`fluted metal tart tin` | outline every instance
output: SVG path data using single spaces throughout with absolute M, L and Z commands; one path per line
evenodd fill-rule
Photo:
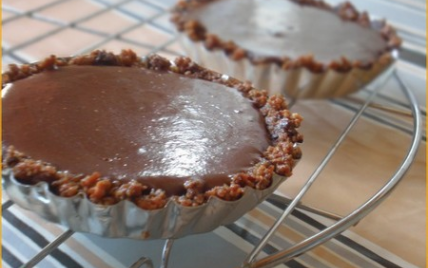
M 275 64 L 266 63 L 254 64 L 247 57 L 239 60 L 233 60 L 221 50 L 210 50 L 206 48 L 203 42 L 196 42 L 192 40 L 183 33 L 178 33 L 179 41 L 186 54 L 196 62 L 201 65 L 219 72 L 225 73 L 242 81 L 249 81 L 257 88 L 268 90 L 269 95 L 277 94 L 281 94 L 293 99 L 320 99 L 340 97 L 354 93 L 371 83 L 376 83 L 378 79 L 383 80 L 384 74 L 388 74 L 395 64 L 398 54 L 398 50 L 393 50 L 390 56 L 376 61 L 369 69 L 355 68 L 347 72 L 341 72 L 331 69 L 318 73 L 313 72 L 304 67 L 300 67 L 286 70 Z
M 22 208 L 32 211 L 49 221 L 60 224 L 76 232 L 84 232 L 112 238 L 159 239 L 178 238 L 194 234 L 209 232 L 220 226 L 234 222 L 246 213 L 255 207 L 276 190 L 280 183 L 291 175 L 291 170 L 297 163 L 300 158 L 298 143 L 302 142 L 299 132 L 293 131 L 293 141 L 287 139 L 287 144 L 292 147 L 295 152 L 289 152 L 283 160 L 273 159 L 279 166 L 277 173 L 273 172 L 269 185 L 261 187 L 238 186 L 244 191 L 234 201 L 227 201 L 216 195 L 209 197 L 202 203 L 187 205 L 180 204 L 176 198 L 168 198 L 166 205 L 153 209 L 143 209 L 127 199 L 121 199 L 116 203 L 104 203 L 89 200 L 87 193 L 82 189 L 71 195 L 62 195 L 53 189 L 51 184 L 44 181 L 26 181 L 19 177 L 19 181 L 14 177 L 15 167 L 8 164 L 8 154 L 4 155 L 5 159 L 3 163 L 2 178 L 3 189 L 10 199 Z M 101 51 L 95 51 L 90 54 L 72 58 L 49 58 L 42 62 L 61 66 L 69 64 L 72 59 L 81 60 L 82 65 L 87 65 L 100 58 L 105 61 L 115 57 L 124 62 L 131 58 L 141 68 L 158 68 L 163 67 L 170 71 L 180 71 L 191 76 L 193 71 L 207 75 L 213 79 L 221 79 L 236 86 L 245 86 L 237 80 L 228 76 L 217 74 L 195 64 L 187 58 L 178 58 L 174 64 L 167 60 L 156 55 L 150 56 L 141 60 L 131 51 L 124 51 L 118 56 Z M 44 70 L 34 65 L 29 68 L 25 66 L 20 69 L 16 67 L 14 72 L 2 74 L 11 82 L 33 74 Z M 34 165 L 46 165 L 55 170 L 49 163 L 30 159 Z M 12 152 L 17 154 L 13 161 L 27 159 L 12 148 Z M 271 147 L 281 152 L 282 143 L 278 142 L 278 147 Z M 293 116 L 287 111 L 285 116 Z M 287 117 L 282 119 L 292 120 Z
M 26 185 L 15 180 L 10 169 L 4 169 L 2 173 L 2 179 L 3 189 L 14 202 L 21 207 L 37 214 L 47 220 L 67 227 L 76 232 L 84 232 L 112 238 L 128 238 L 149 240 L 156 239 L 178 238 L 194 234 L 208 232 L 220 226 L 234 222 L 261 202 L 276 189 L 285 178 L 275 174 L 271 186 L 264 190 L 255 190 L 246 186 L 243 196 L 237 201 L 225 201 L 215 197 L 209 199 L 207 203 L 196 207 L 188 207 L 180 205 L 170 200 L 164 208 L 155 210 L 143 210 L 130 201 L 125 200 L 113 205 L 101 205 L 93 203 L 82 194 L 67 198 L 58 196 L 51 192 L 46 182 L 40 182 L 34 185 Z

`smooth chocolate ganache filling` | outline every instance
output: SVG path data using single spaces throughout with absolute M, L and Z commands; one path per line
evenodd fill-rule
M 225 41 L 232 41 L 237 45 L 247 51 L 255 57 L 259 56 L 296 59 L 304 55 L 311 55 L 319 62 L 326 64 L 344 57 L 351 61 L 358 61 L 362 63 L 371 62 L 387 49 L 387 43 L 377 29 L 369 27 L 364 27 L 358 23 L 343 19 L 333 11 L 310 5 L 300 4 L 290 0 L 249 0 L 245 1 L 229 0 L 217 0 L 198 5 L 183 14 L 183 19 L 189 21 L 197 21 L 205 28 L 207 33 L 213 34 Z
M 7 85 L 3 90 L 3 148 L 12 145 L 32 158 L 42 160 L 73 174 L 90 174 L 95 171 L 104 175 L 126 180 L 138 180 L 151 187 L 164 189 L 168 195 L 181 194 L 184 181 L 190 178 L 202 180 L 206 189 L 229 182 L 230 175 L 247 170 L 259 161 L 271 140 L 262 116 L 251 101 L 235 89 L 207 81 L 189 78 L 175 73 L 117 66 L 66 66 L 45 71 Z

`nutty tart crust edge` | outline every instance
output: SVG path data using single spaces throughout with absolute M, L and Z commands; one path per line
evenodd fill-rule
M 91 174 L 72 174 L 63 170 L 59 170 L 51 164 L 32 158 L 12 146 L 6 148 L 2 146 L 3 156 L 2 168 L 10 169 L 16 180 L 24 184 L 33 185 L 39 182 L 47 182 L 52 192 L 63 197 L 72 197 L 82 193 L 93 203 L 104 205 L 112 205 L 124 200 L 128 200 L 145 210 L 161 209 L 171 200 L 183 206 L 198 206 L 207 202 L 209 198 L 215 196 L 226 201 L 232 201 L 237 200 L 243 195 L 245 186 L 258 190 L 262 190 L 267 188 L 271 185 L 274 173 L 286 177 L 291 176 L 293 168 L 297 160 L 301 158 L 301 150 L 295 145 L 303 141 L 303 137 L 297 130 L 302 120 L 301 115 L 288 111 L 286 100 L 281 96 L 268 96 L 266 91 L 254 89 L 251 85 L 209 70 L 202 67 L 185 57 L 179 57 L 173 62 L 154 54 L 141 59 L 131 50 L 124 50 L 118 55 L 108 52 L 97 50 L 89 54 L 75 57 L 60 58 L 53 55 L 40 62 L 21 66 L 10 65 L 8 70 L 2 74 L 3 81 L 2 88 L 7 84 L 50 69 L 58 68 L 69 65 L 108 65 L 141 68 L 157 71 L 173 72 L 190 78 L 201 79 L 224 85 L 236 89 L 253 102 L 265 119 L 266 126 L 271 136 L 271 144 L 265 151 L 260 162 L 255 165 L 247 172 L 232 174 L 229 184 L 215 187 L 207 191 L 202 191 L 202 183 L 196 179 L 189 179 L 183 185 L 186 191 L 182 196 L 167 196 L 163 190 L 151 188 L 136 180 L 124 181 L 116 178 L 108 177 L 95 171 Z

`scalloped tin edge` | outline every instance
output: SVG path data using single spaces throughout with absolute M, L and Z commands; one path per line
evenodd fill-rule
M 185 207 L 170 200 L 163 209 L 151 210 L 143 210 L 130 201 L 125 200 L 111 206 L 105 206 L 92 203 L 82 194 L 67 198 L 58 196 L 51 192 L 46 182 L 40 182 L 34 185 L 25 185 L 16 181 L 10 169 L 2 170 L 2 182 L 4 191 L 8 194 L 9 198 L 22 208 L 32 211 L 47 220 L 67 227 L 76 232 L 84 232 L 112 238 L 130 238 L 143 240 L 177 238 L 199 233 L 209 232 L 222 225 L 226 225 L 235 221 L 262 202 L 265 198 L 276 190 L 279 184 L 283 182 L 286 178 L 275 174 L 271 186 L 264 190 L 255 190 L 246 186 L 243 196 L 237 201 L 225 201 L 216 197 L 209 199 L 207 203 L 196 207 Z
M 254 64 L 249 60 L 245 58 L 237 61 L 231 59 L 221 50 L 209 50 L 205 47 L 203 42 L 195 42 L 190 39 L 183 33 L 178 32 L 178 39 L 186 55 L 202 66 L 218 72 L 223 73 L 242 81 L 251 81 L 255 88 L 263 89 L 267 89 L 269 95 L 276 94 L 282 94 L 289 98 L 296 99 L 320 99 L 340 97 L 356 92 L 392 69 L 398 57 L 398 50 L 393 50 L 390 54 L 390 59 L 387 63 L 380 60 L 376 61 L 371 68 L 367 70 L 359 68 L 354 68 L 348 72 L 339 72 L 331 69 L 321 73 L 314 73 L 304 67 L 286 70 L 275 64 Z

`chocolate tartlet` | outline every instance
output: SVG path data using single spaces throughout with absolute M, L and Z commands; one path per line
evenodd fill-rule
M 162 209 L 170 200 L 184 206 L 198 206 L 206 203 L 212 196 L 228 201 L 235 201 L 241 198 L 246 187 L 261 190 L 271 187 L 274 173 L 286 177 L 290 176 L 295 163 L 301 156 L 300 149 L 294 145 L 303 141 L 297 130 L 302 118 L 297 114 L 289 112 L 284 98 L 278 96 L 268 97 L 266 92 L 257 90 L 247 84 L 200 67 L 187 58 L 177 58 L 173 63 L 155 54 L 140 60 L 132 51 L 123 51 L 119 56 L 99 50 L 87 55 L 68 58 L 51 57 L 39 63 L 19 67 L 12 64 L 9 71 L 3 74 L 3 168 L 10 169 L 15 179 L 23 184 L 33 185 L 46 181 L 51 192 L 61 197 L 74 197 L 82 193 L 93 203 L 109 206 L 127 200 L 146 210 Z
M 173 12 L 172 19 L 181 34 L 181 39 L 187 53 L 201 64 L 241 79 L 249 79 L 258 87 L 265 87 L 271 89 L 277 87 L 277 91 L 295 97 L 320 97 L 341 96 L 352 92 L 368 83 L 393 62 L 391 52 L 400 46 L 401 40 L 396 34 L 393 28 L 383 21 L 371 21 L 366 12 L 358 12 L 349 2 L 333 7 L 322 1 L 308 0 L 251 0 L 247 1 L 229 0 L 191 0 L 178 2 Z M 330 71 L 336 72 L 342 81 L 331 82 L 332 78 L 322 76 Z M 349 76 L 344 76 L 351 73 L 354 81 L 352 86 Z M 305 69 L 304 73 L 295 71 Z M 310 78 L 308 74 L 316 76 Z M 326 87 L 332 87 L 329 91 Z

